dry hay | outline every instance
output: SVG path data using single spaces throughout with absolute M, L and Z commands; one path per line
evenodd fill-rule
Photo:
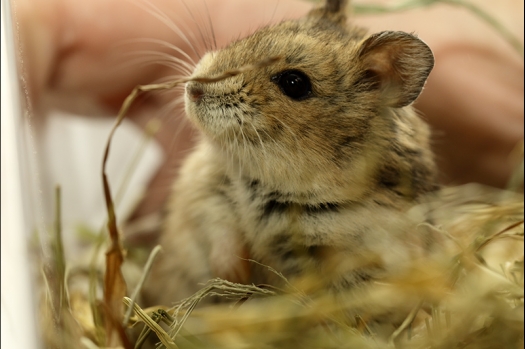
M 320 280 L 305 278 L 282 289 L 235 284 L 221 279 L 210 280 L 199 292 L 169 308 L 165 305 L 141 310 L 139 301 L 125 326 L 113 321 L 113 328 L 119 328 L 123 333 L 115 332 L 113 339 L 108 339 L 108 312 L 103 300 L 90 298 L 86 288 L 76 287 L 80 280 L 88 285 L 90 272 L 99 288 L 102 283 L 102 268 L 71 271 L 58 278 L 60 268 L 55 268 L 47 277 L 42 323 L 46 346 L 50 348 L 152 348 L 153 333 L 144 345 L 137 344 L 140 330 L 156 333 L 166 348 L 410 348 L 523 348 L 523 282 L 524 276 L 523 253 L 523 195 L 513 192 L 472 185 L 448 188 L 430 196 L 407 213 L 407 219 L 415 220 L 431 216 L 435 224 L 422 223 L 416 226 L 415 234 L 430 230 L 442 237 L 439 251 L 413 260 L 402 271 L 391 277 L 335 296 L 316 287 Z M 197 306 L 208 297 L 220 297 L 229 300 L 222 304 Z M 125 305 L 119 308 L 122 319 L 132 302 L 128 297 L 121 299 Z M 129 283 L 138 283 L 138 276 L 124 273 Z

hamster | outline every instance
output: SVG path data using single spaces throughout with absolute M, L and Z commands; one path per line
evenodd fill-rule
M 366 30 L 347 23 L 347 1 L 328 0 L 321 6 L 313 9 L 305 17 L 264 28 L 220 50 L 206 53 L 196 67 L 193 76 L 212 76 L 272 57 L 281 57 L 275 63 L 246 71 L 241 74 L 213 83 L 187 82 L 185 89 L 185 109 L 188 117 L 201 133 L 200 143 L 186 160 L 175 183 L 161 240 L 163 252 L 153 269 L 144 297 L 147 303 L 168 305 L 194 293 L 208 280 L 217 277 L 240 283 L 279 283 L 279 277 L 248 258 L 273 268 L 290 280 L 315 272 L 329 289 L 348 289 L 387 274 L 390 267 L 418 252 L 416 247 L 431 244 L 406 230 L 392 228 L 406 224 L 403 214 L 419 197 L 437 188 L 436 170 L 429 144 L 429 128 L 410 106 L 420 93 L 434 64 L 433 54 L 427 45 L 414 35 L 402 32 L 387 31 L 369 35 Z

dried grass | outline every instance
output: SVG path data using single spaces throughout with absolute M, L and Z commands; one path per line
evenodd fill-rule
M 142 309 L 135 303 L 134 314 L 124 327 L 143 326 L 156 334 L 166 348 L 425 348 L 517 348 L 523 346 L 523 289 L 524 272 L 523 257 L 523 198 L 521 194 L 487 188 L 475 185 L 444 189 L 424 203 L 414 207 L 408 215 L 420 217 L 421 213 L 430 214 L 439 225 L 421 224 L 418 229 L 433 229 L 444 238 L 440 251 L 413 261 L 403 272 L 380 282 L 371 283 L 358 290 L 349 291 L 336 297 L 327 292 L 305 292 L 311 280 L 303 280 L 298 284 L 287 284 L 285 290 L 236 284 L 220 279 L 210 280 L 196 295 L 178 302 L 173 308 L 161 307 Z M 56 301 L 43 301 L 48 348 L 78 348 L 89 340 L 92 348 L 101 348 L 97 333 L 107 333 L 103 324 L 96 328 L 88 298 L 84 293 L 70 293 L 68 302 L 57 305 Z M 228 298 L 229 302 L 224 304 L 197 306 L 206 297 Z M 54 282 L 55 289 L 49 283 L 48 300 L 53 300 L 57 289 L 63 289 L 60 283 Z M 393 321 L 377 322 L 378 316 L 382 314 Z M 110 348 L 135 347 L 121 343 Z M 128 308 L 132 302 L 128 297 L 123 300 Z
M 393 277 L 335 297 L 327 292 L 305 293 L 296 285 L 288 285 L 287 290 L 275 290 L 231 283 L 223 280 L 212 280 L 197 294 L 180 302 L 168 311 L 169 317 L 165 319 L 170 325 L 168 334 L 180 348 L 467 348 L 514 348 L 523 346 L 523 196 L 472 185 L 444 190 L 426 203 L 413 208 L 413 212 L 422 210 L 431 212 L 436 220 L 444 223 L 440 227 L 424 225 L 420 228 L 437 230 L 443 235 L 445 248 L 436 253 L 411 262 L 404 272 Z M 196 308 L 197 303 L 207 296 L 229 297 L 232 303 Z M 377 323 L 378 316 L 386 317 L 385 323 Z M 399 318 L 395 328 L 388 320 Z M 302 280 L 302 286 L 318 280 Z

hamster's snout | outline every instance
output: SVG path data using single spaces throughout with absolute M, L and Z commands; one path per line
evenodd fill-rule
M 195 84 L 196 83 L 189 82 L 186 86 L 186 92 L 191 101 L 195 102 L 199 102 L 201 100 L 204 95 L 204 90 L 200 87 Z

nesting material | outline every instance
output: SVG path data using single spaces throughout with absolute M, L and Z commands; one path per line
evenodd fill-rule
M 407 219 L 414 220 L 432 216 L 433 223 L 416 224 L 415 234 L 430 230 L 441 237 L 440 248 L 409 263 L 396 274 L 383 280 L 369 283 L 361 288 L 336 295 L 315 287 L 319 280 L 306 278 L 281 289 L 264 286 L 234 284 L 220 279 L 211 280 L 195 295 L 170 307 L 168 303 L 147 309 L 140 309 L 140 300 L 135 304 L 132 317 L 121 329 L 126 332 L 126 343 L 116 336 L 116 345 L 107 346 L 107 314 L 99 292 L 79 287 L 79 280 L 95 275 L 91 282 L 100 285 L 101 266 L 66 273 L 64 284 L 55 272 L 47 272 L 45 293 L 41 303 L 42 325 L 45 342 L 49 348 L 134 348 L 142 327 L 152 330 L 150 336 L 141 347 L 146 348 L 159 338 L 166 348 L 468 348 L 517 348 L 523 346 L 523 276 L 523 196 L 514 192 L 497 190 L 477 185 L 467 185 L 442 190 L 408 212 Z M 198 305 L 209 297 L 224 300 L 219 305 Z M 122 308 L 122 317 L 132 301 L 125 297 Z M 138 282 L 124 275 L 129 285 Z M 135 263 L 127 258 L 124 263 Z

